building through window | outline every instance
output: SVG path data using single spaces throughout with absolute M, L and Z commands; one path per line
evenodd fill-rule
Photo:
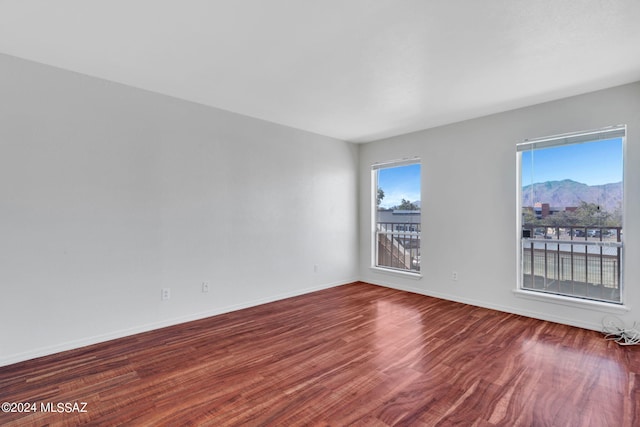
M 408 161 L 397 161 L 374 165 L 372 171 L 374 184 L 373 189 L 374 211 L 373 263 L 375 267 L 419 274 L 421 267 L 420 249 L 421 245 L 421 192 L 420 187 L 421 167 L 419 159 L 413 159 Z
M 520 172 L 519 198 L 521 231 L 520 260 L 520 288 L 524 290 L 613 303 L 622 304 L 623 221 L 623 150 L 625 126 L 617 126 L 595 131 L 568 134 L 526 141 L 517 147 Z

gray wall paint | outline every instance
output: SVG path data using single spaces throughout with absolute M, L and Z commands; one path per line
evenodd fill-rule
M 0 365 L 12 362 L 352 281 L 357 279 L 357 147 L 344 142 L 30 62 L 0 54 L 0 321 L 4 333 L 0 347 Z M 171 300 L 160 301 L 163 287 L 171 287 Z M 210 281 L 210 293 L 201 293 L 201 281 Z
M 594 307 L 584 307 L 526 299 L 513 294 L 517 284 L 516 171 L 516 157 L 515 144 L 525 139 L 620 124 L 628 124 L 625 165 L 625 231 L 624 278 L 626 286 L 626 305 L 632 310 L 625 312 L 613 311 L 630 325 L 640 318 L 640 232 L 640 139 L 640 83 L 628 85 L 401 136 L 364 145 L 360 148 L 360 277 L 365 281 L 497 309 L 594 329 L 600 329 L 602 317 L 611 311 Z M 422 158 L 422 214 L 423 246 L 421 263 L 424 276 L 419 280 L 379 272 L 371 269 L 371 179 L 370 166 L 375 162 L 417 156 Z M 454 270 L 459 273 L 459 280 L 455 282 L 450 278 Z

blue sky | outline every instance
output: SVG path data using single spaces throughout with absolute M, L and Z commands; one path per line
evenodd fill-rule
M 622 181 L 622 138 L 577 144 L 566 145 L 531 151 L 522 151 L 522 185 L 524 186 L 535 183 L 568 179 L 590 185 L 598 185 Z
M 420 188 L 421 164 L 414 164 L 412 165 L 388 168 L 383 168 L 378 170 L 378 187 L 383 189 L 385 196 L 379 207 L 389 208 L 400 204 L 403 198 L 412 202 L 421 200 Z
M 522 152 L 522 186 L 534 183 L 569 179 L 589 185 L 598 185 L 622 181 L 622 138 L 577 144 L 566 145 L 537 150 L 533 153 L 529 151 Z M 385 196 L 380 206 L 386 208 L 399 205 L 404 198 L 413 202 L 421 200 L 420 186 L 421 164 L 378 169 L 378 187 L 383 189 Z

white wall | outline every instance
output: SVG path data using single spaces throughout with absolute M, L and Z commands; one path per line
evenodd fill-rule
M 358 146 L 328 138 L 6 56 L 0 54 L 0 322 L 4 334 L 0 343 L 0 365 L 348 282 L 358 278 L 374 283 L 598 330 L 605 310 L 530 300 L 516 296 L 516 177 L 515 144 L 527 138 L 625 123 L 628 127 L 625 179 L 625 303 L 631 310 L 618 315 L 630 324 L 640 316 L 640 221 L 640 83 L 633 84 Z M 423 161 L 423 277 L 420 281 L 370 270 L 370 165 L 375 162 L 419 155 Z M 160 301 L 160 289 L 171 287 L 171 300 Z M 201 293 L 201 281 L 211 281 L 210 293 Z M 458 282 L 450 280 L 452 270 L 460 272 Z
M 619 316 L 630 326 L 634 320 L 640 320 L 640 194 L 640 84 L 637 83 L 454 124 L 363 145 L 360 150 L 360 265 L 361 279 L 369 282 L 549 320 L 600 330 L 602 317 L 611 312 Z M 595 306 L 584 307 L 526 299 L 514 294 L 517 282 L 516 171 L 515 144 L 529 138 L 597 128 L 618 124 L 628 124 L 625 167 L 624 280 L 626 287 L 625 303 L 631 310 L 604 310 Z M 371 189 L 370 166 L 375 162 L 418 156 L 422 158 L 422 279 L 416 280 L 371 270 Z M 459 279 L 456 283 L 450 278 L 453 270 L 459 271 Z
M 357 280 L 357 147 L 344 142 L 6 56 L 0 55 L 0 323 L 3 333 L 0 342 L 0 365 L 162 326 Z M 163 287 L 171 287 L 171 300 L 160 301 Z M 210 293 L 201 293 L 201 281 L 211 281 Z

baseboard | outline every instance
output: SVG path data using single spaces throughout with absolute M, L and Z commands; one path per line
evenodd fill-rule
M 240 304 L 236 304 L 214 309 L 169 319 L 103 334 L 62 343 L 51 346 L 37 348 L 32 350 L 7 356 L 0 359 L 0 367 L 58 353 L 108 341 L 171 326 L 252 307 L 313 292 L 338 286 L 354 282 L 358 280 L 354 278 L 346 281 L 334 282 L 296 290 L 267 297 L 251 300 Z
M 547 313 L 542 313 L 530 310 L 523 310 L 497 304 L 488 303 L 470 298 L 462 298 L 458 296 L 422 289 L 410 286 L 404 286 L 367 280 L 362 280 L 364 282 L 390 288 L 414 293 L 446 300 L 468 304 L 473 306 L 485 308 L 507 313 L 514 314 L 546 321 L 573 326 L 596 331 L 601 331 L 603 326 L 599 323 L 585 322 L 560 316 L 551 315 Z

